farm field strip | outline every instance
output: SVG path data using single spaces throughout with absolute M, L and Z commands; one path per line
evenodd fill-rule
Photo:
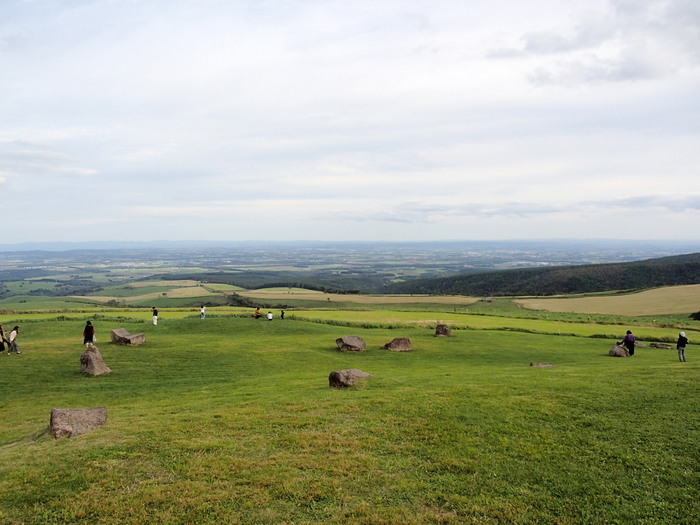
M 621 339 L 626 329 L 632 328 L 634 333 L 643 340 L 652 341 L 663 340 L 677 336 L 677 330 L 673 329 L 653 326 L 630 326 L 615 324 L 602 324 L 579 322 L 566 322 L 555 320 L 545 320 L 483 315 L 473 315 L 466 313 L 428 312 L 410 312 L 375 310 L 358 311 L 342 310 L 304 310 L 288 312 L 288 315 L 295 318 L 355 323 L 399 324 L 406 323 L 429 327 L 442 323 L 459 328 L 495 330 L 515 330 L 564 335 L 569 334 L 583 337 L 608 336 Z M 691 327 L 686 330 L 696 330 L 700 327 Z
M 676 337 L 678 330 L 673 328 L 645 325 L 604 324 L 581 322 L 566 322 L 555 320 L 518 318 L 493 315 L 424 311 L 374 310 L 287 309 L 286 320 L 306 320 L 341 326 L 345 323 L 347 330 L 364 325 L 377 327 L 402 326 L 412 326 L 433 330 L 437 324 L 446 324 L 455 330 L 481 330 L 514 331 L 620 340 L 629 327 L 642 342 L 668 341 Z M 94 306 L 83 310 L 60 312 L 42 312 L 6 314 L 1 317 L 3 323 L 21 318 L 30 321 L 63 319 L 72 320 L 102 319 L 107 323 L 111 317 L 117 320 L 122 318 L 137 319 L 150 324 L 151 316 L 150 308 L 130 308 L 106 309 Z M 245 307 L 208 307 L 207 317 L 249 317 L 252 322 L 263 323 L 267 320 L 253 320 L 253 309 Z M 199 317 L 199 308 L 159 308 L 160 325 L 173 320 Z M 688 324 L 684 329 L 692 333 L 700 331 L 700 326 Z M 279 322 L 280 309 L 265 309 L 273 312 L 275 322 Z M 699 338 L 690 337 L 692 345 Z M 607 345 L 601 341 L 601 348 Z
M 610 314 L 620 314 L 641 316 L 688 313 L 700 311 L 700 284 L 660 288 L 637 293 L 595 297 L 530 298 L 516 300 L 525 308 L 536 310 L 544 310 L 554 312 L 568 312 Z
M 334 294 L 317 291 L 296 289 L 289 291 L 282 289 L 261 289 L 253 290 L 239 291 L 240 296 L 263 301 L 272 300 L 282 301 L 287 300 L 315 300 L 321 302 L 367 304 L 437 304 L 460 305 L 469 305 L 479 301 L 479 298 L 464 296 L 438 296 L 416 295 L 377 295 L 355 294 Z

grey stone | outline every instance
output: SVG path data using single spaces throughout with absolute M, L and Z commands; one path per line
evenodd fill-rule
M 435 337 L 447 337 L 451 336 L 451 330 L 447 325 L 443 324 L 438 324 L 436 327 Z
M 673 349 L 676 347 L 674 346 L 669 344 L 656 342 L 652 342 L 651 344 L 650 342 L 650 347 L 664 349 Z
M 391 351 L 398 351 L 396 352 L 404 351 L 408 351 L 412 350 L 412 346 L 409 338 L 399 337 L 400 338 L 395 338 L 390 342 L 385 344 L 384 348 Z
M 97 407 L 93 408 L 77 408 L 73 409 L 57 408 L 52 409 L 50 423 L 50 431 L 56 439 L 61 439 L 65 437 L 74 437 L 88 432 L 103 425 L 107 419 L 107 411 L 106 407 Z
M 345 369 L 343 370 L 336 370 L 330 373 L 329 378 L 329 386 L 336 388 L 350 387 L 354 385 L 359 381 L 368 377 L 372 377 L 373 376 L 359 369 Z
M 145 334 L 130 334 L 126 329 L 121 328 L 111 330 L 110 336 L 113 343 L 131 346 L 136 346 L 141 344 L 146 343 Z
M 336 339 L 336 343 L 340 351 L 355 352 L 362 352 L 366 350 L 366 345 L 365 341 L 361 338 L 357 336 L 346 336 Z
M 106 365 L 102 356 L 98 348 L 92 344 L 88 344 L 86 350 L 80 357 L 81 371 L 84 373 L 95 376 L 111 372 L 111 369 Z
M 623 347 L 616 344 L 614 345 L 613 345 L 609 351 L 608 355 L 614 357 L 629 357 L 630 355 L 627 349 Z

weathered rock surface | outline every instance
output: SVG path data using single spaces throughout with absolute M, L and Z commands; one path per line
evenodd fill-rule
M 544 363 L 531 362 L 530 365 L 532 367 L 554 367 L 555 365 Z
M 106 365 L 102 356 L 98 348 L 92 344 L 88 344 L 86 350 L 80 357 L 81 371 L 84 373 L 95 376 L 111 372 L 112 370 Z
M 340 351 L 355 352 L 361 352 L 366 350 L 366 345 L 365 341 L 361 338 L 357 336 L 346 336 L 336 339 L 336 343 Z
M 651 347 L 663 349 L 675 349 L 675 346 L 669 344 L 656 342 L 652 342 L 649 346 Z
M 329 378 L 329 386 L 336 388 L 350 387 L 354 385 L 359 381 L 368 377 L 372 377 L 373 376 L 359 369 L 346 369 L 344 370 L 336 370 L 330 373 Z
M 111 330 L 110 337 L 111 335 L 111 341 L 114 343 L 132 346 L 140 345 L 146 342 L 145 334 L 130 334 L 127 330 L 122 328 Z
M 613 345 L 609 351 L 608 355 L 614 357 L 629 357 L 630 355 L 627 349 L 618 345 Z
M 50 431 L 56 439 L 61 439 L 65 437 L 74 437 L 88 432 L 103 425 L 107 419 L 107 411 L 106 407 L 97 407 L 93 408 L 83 408 L 69 409 L 55 408 L 51 410 Z
M 447 325 L 443 324 L 438 324 L 436 328 L 435 337 L 447 337 L 451 336 L 451 330 Z
M 395 338 L 390 342 L 385 344 L 384 348 L 391 351 L 398 351 L 396 352 L 404 351 L 408 351 L 412 350 L 412 346 L 409 338 L 399 337 L 400 338 Z

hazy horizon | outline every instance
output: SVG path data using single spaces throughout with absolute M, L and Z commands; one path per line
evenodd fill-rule
M 309 248 L 329 246 L 397 246 L 478 247 L 491 247 L 495 246 L 536 248 L 537 246 L 558 247 L 567 249 L 579 247 L 600 248 L 616 247 L 622 250 L 626 247 L 640 247 L 645 249 L 662 248 L 679 253 L 686 253 L 700 251 L 700 242 L 689 239 L 678 240 L 674 239 L 454 239 L 446 240 L 402 241 L 330 240 L 287 240 L 283 241 L 257 240 L 235 241 L 191 239 L 187 240 L 161 240 L 139 241 L 95 241 L 75 242 L 65 241 L 37 241 L 13 243 L 0 243 L 0 252 L 41 250 L 51 251 L 129 249 L 191 248 L 196 249 L 261 246 L 282 247 L 300 247 Z

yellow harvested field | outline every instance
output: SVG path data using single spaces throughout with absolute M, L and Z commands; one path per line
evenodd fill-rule
M 220 294 L 211 292 L 200 286 L 190 286 L 183 288 L 177 288 L 167 291 L 166 297 L 171 298 L 188 298 L 212 296 L 216 296 Z M 163 292 L 154 292 L 152 293 L 127 297 L 99 296 L 72 296 L 75 298 L 86 299 L 98 302 L 105 303 L 111 300 L 131 302 L 149 299 L 163 298 Z
M 170 287 L 197 287 L 201 285 L 198 281 L 190 280 L 176 280 L 170 281 L 165 280 L 161 281 L 142 281 L 134 282 L 129 285 L 134 288 L 143 287 L 153 286 Z
M 266 289 L 243 291 L 237 293 L 241 296 L 253 299 L 268 300 L 303 300 L 325 302 L 335 302 L 365 304 L 403 304 L 418 303 L 468 305 L 477 302 L 478 298 L 463 296 L 388 295 L 333 294 L 310 290 L 300 289 L 294 289 L 288 290 L 277 288 L 273 289 Z
M 691 313 L 700 311 L 700 285 L 681 286 L 660 288 L 632 294 L 611 296 L 568 298 L 541 298 L 525 299 L 514 301 L 528 309 L 558 312 L 572 312 L 638 316 L 651 315 L 665 315 Z

